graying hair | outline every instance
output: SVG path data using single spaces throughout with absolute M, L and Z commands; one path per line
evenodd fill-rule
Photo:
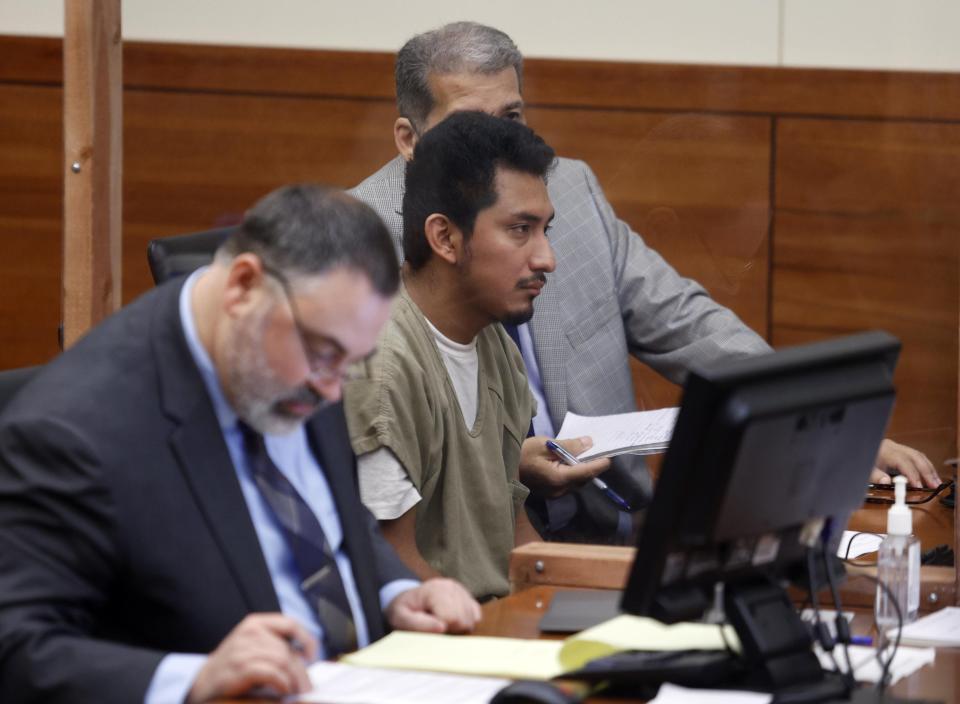
M 219 262 L 226 262 L 245 252 L 256 254 L 266 267 L 288 278 L 319 275 L 338 267 L 345 267 L 366 276 L 376 292 L 384 296 L 394 295 L 399 285 L 399 264 L 386 226 L 371 207 L 339 190 L 315 184 L 295 184 L 277 189 L 261 199 L 245 215 L 242 224 L 221 246 L 216 255 Z
M 511 66 L 515 69 L 519 86 L 522 91 L 522 55 L 510 37 L 500 30 L 474 22 L 460 21 L 414 36 L 397 53 L 395 68 L 397 105 L 400 115 L 409 119 L 415 130 L 420 133 L 435 103 L 428 82 L 429 74 L 438 74 L 468 72 L 488 75 L 498 73 Z

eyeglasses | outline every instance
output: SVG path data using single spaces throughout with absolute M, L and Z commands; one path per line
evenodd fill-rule
M 908 488 L 905 503 L 909 505 L 915 505 L 927 503 L 953 485 L 955 483 L 951 480 L 940 484 L 937 488 Z M 876 484 L 872 483 L 868 485 L 868 493 L 865 499 L 866 503 L 895 504 L 895 498 L 891 495 L 894 490 L 894 484 Z M 873 494 L 869 492 L 882 492 L 879 494 Z
M 263 269 L 265 273 L 275 279 L 280 285 L 289 307 L 296 332 L 308 367 L 312 376 L 322 379 L 345 382 L 356 378 L 361 371 L 357 368 L 352 366 L 342 367 L 345 354 L 343 348 L 335 341 L 324 337 L 321 345 L 311 347 L 307 340 L 307 328 L 303 325 L 287 279 L 281 272 L 264 264 Z

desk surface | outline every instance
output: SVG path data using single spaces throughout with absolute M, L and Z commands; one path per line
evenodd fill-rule
M 540 638 L 538 624 L 558 588 L 549 586 L 537 586 L 487 604 L 483 608 L 483 618 L 476 635 L 507 636 L 521 638 Z M 893 692 L 903 697 L 935 699 L 948 703 L 960 701 L 960 650 L 939 650 L 934 664 L 921 669 L 892 688 Z M 854 630 L 859 633 L 869 633 L 870 621 L 868 614 L 859 614 L 854 622 Z
M 954 546 L 954 510 L 943 505 L 938 497 L 927 503 L 911 506 L 914 533 L 920 540 L 923 551 L 942 544 Z M 850 530 L 879 533 L 885 533 L 888 505 L 867 503 L 852 515 L 848 526 Z

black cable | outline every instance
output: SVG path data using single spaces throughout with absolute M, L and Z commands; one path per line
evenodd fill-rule
M 874 533 L 870 533 L 865 531 L 858 531 L 853 534 L 848 541 L 843 559 L 847 561 L 851 560 L 850 555 L 853 543 L 856 538 L 861 535 L 875 535 Z
M 897 634 L 889 657 L 884 661 L 881 656 L 885 639 L 876 618 L 876 609 L 874 609 L 874 625 L 878 633 L 876 658 L 882 667 L 881 679 L 878 685 L 878 691 L 882 692 L 886 686 L 889 675 L 889 669 L 894 659 L 897 649 L 899 648 L 903 623 L 903 614 L 897 599 L 888 585 L 878 578 L 871 575 L 863 575 L 877 584 L 886 594 L 889 600 L 893 603 L 897 616 Z
M 833 664 L 834 672 L 843 675 L 833 651 L 835 643 L 826 625 L 821 618 L 815 580 L 815 565 L 813 548 L 807 548 L 807 564 L 808 591 L 813 608 L 814 616 L 813 635 Z
M 828 536 L 824 535 L 821 544 L 821 556 L 835 609 L 837 614 L 835 621 L 837 640 L 842 644 L 848 671 L 844 677 L 848 696 L 857 685 L 853 674 L 853 667 L 849 649 L 850 639 L 849 625 L 843 614 L 841 600 L 837 586 L 830 568 L 827 549 Z
M 858 558 L 851 558 L 850 554 L 854 540 L 859 536 L 864 535 L 869 535 L 880 536 L 880 534 L 867 531 L 858 531 L 853 534 L 847 544 L 844 555 L 841 559 L 844 563 L 853 566 L 861 567 L 868 566 L 876 566 L 876 561 L 858 561 Z
M 723 622 L 718 625 L 721 638 L 726 651 L 734 660 L 743 661 L 744 657 L 742 650 L 742 643 L 741 646 L 741 652 L 737 652 L 732 646 L 728 639 L 727 640 L 726 627 L 729 625 L 725 617 Z

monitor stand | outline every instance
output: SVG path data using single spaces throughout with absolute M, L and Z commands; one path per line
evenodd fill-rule
M 809 701 L 820 701 L 846 694 L 847 689 L 828 678 L 813 650 L 813 644 L 809 630 L 800 617 L 783 587 L 766 579 L 725 585 L 724 593 L 725 610 L 729 622 L 737 632 L 748 673 L 748 684 L 757 689 L 776 692 L 786 689 L 811 687 L 815 689 L 831 680 L 822 698 Z
M 871 687 L 851 686 L 843 676 L 823 670 L 814 651 L 810 633 L 784 589 L 771 581 L 758 580 L 740 584 L 726 585 L 724 599 L 727 618 L 738 634 L 746 667 L 745 684 L 748 688 L 772 692 L 775 704 L 805 704 L 815 702 L 843 702 L 849 704 L 903 704 L 920 701 L 901 699 Z

